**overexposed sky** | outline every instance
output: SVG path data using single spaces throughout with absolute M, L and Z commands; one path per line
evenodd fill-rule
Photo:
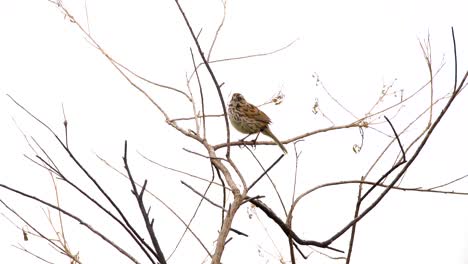
M 225 23 L 211 55 L 213 60 L 270 52 L 296 40 L 293 45 L 273 55 L 212 64 L 216 76 L 222 83 L 226 102 L 233 92 L 240 92 L 251 102 L 258 105 L 268 100 L 281 90 L 286 99 L 278 106 L 268 105 L 262 108 L 273 119 L 272 130 L 281 140 L 331 125 L 324 116 L 312 114 L 312 107 L 317 97 L 323 112 L 337 125 L 350 123 L 355 119 L 336 105 L 317 84 L 313 76 L 318 74 L 321 82 L 354 115 L 361 117 L 369 110 L 378 98 L 384 85 L 393 84 L 392 90 L 398 95 L 387 97 L 382 106 L 398 101 L 401 89 L 405 97 L 420 88 L 428 79 L 428 72 L 419 43 L 430 34 L 434 69 L 444 66 L 435 80 L 435 96 L 443 96 L 453 87 L 453 50 L 450 27 L 454 27 L 457 39 L 459 80 L 468 68 L 468 26 L 465 3 L 458 1 L 231 1 L 227 3 Z M 91 193 L 98 195 L 94 187 L 70 161 L 47 131 L 18 108 L 5 94 L 11 95 L 63 136 L 63 103 L 69 124 L 70 148 L 128 213 L 135 225 L 142 224 L 127 181 L 99 161 L 97 154 L 122 171 L 123 140 L 129 141 L 129 159 L 138 181 L 149 180 L 148 189 L 165 201 L 188 222 L 200 198 L 179 183 L 181 179 L 203 192 L 206 183 L 169 171 L 150 163 L 140 156 L 139 152 L 159 163 L 211 179 L 211 169 L 207 160 L 186 152 L 182 148 L 205 153 L 202 147 L 169 127 L 155 107 L 123 78 L 113 66 L 86 40 L 81 32 L 51 2 L 43 1 L 8 1 L 0 4 L 0 73 L 0 156 L 3 166 L 0 182 L 53 202 L 54 196 L 50 175 L 22 155 L 34 156 L 17 126 L 48 150 L 71 178 Z M 392 191 L 358 226 L 352 263 L 468 263 L 467 197 L 460 196 Z M 173 1 L 88 1 L 86 17 L 84 1 L 63 1 L 65 6 L 103 48 L 115 59 L 146 78 L 187 91 L 186 78 L 193 70 L 189 49 L 194 49 L 196 61 L 200 60 L 188 31 Z M 356 155 L 351 148 L 362 140 L 357 128 L 315 135 L 298 144 L 302 152 L 298 168 L 298 193 L 327 182 L 358 179 L 366 172 L 390 139 L 370 129 L 366 130 L 363 150 Z M 464 91 L 455 102 L 414 165 L 407 173 L 402 185 L 410 187 L 433 187 L 468 174 L 466 163 L 468 144 L 465 106 L 467 98 Z M 238 212 L 233 227 L 249 234 L 248 238 L 234 236 L 224 254 L 223 263 L 278 263 L 280 259 L 289 260 L 286 238 L 264 214 L 245 205 Z M 339 186 L 321 190 L 309 196 L 297 209 L 293 224 L 297 233 L 306 239 L 325 240 L 352 218 L 357 186 Z M 65 259 L 36 237 L 25 243 L 20 231 L 3 216 L 0 220 L 0 249 L 3 263 L 38 263 L 37 259 L 11 246 L 20 244 L 55 263 L 66 263 Z M 75 212 L 124 246 L 144 263 L 148 262 L 124 233 L 104 215 L 63 182 L 59 181 L 62 206 Z M 83 263 L 128 263 L 126 259 L 73 221 L 66 221 L 66 232 L 72 250 L 79 251 Z M 199 39 L 206 55 L 223 14 L 221 0 L 205 1 L 180 1 L 196 33 L 201 31 Z M 166 256 L 172 251 L 184 227 L 157 201 L 147 196 L 147 204 L 151 204 L 156 228 Z M 0 198 L 49 235 L 54 234 L 40 205 L 0 188 Z M 136 81 L 174 118 L 191 116 L 192 109 L 183 96 L 143 82 Z M 192 227 L 212 251 L 219 226 L 219 211 L 204 202 Z M 291 200 L 295 163 L 293 145 L 287 144 L 289 154 L 270 173 L 288 207 Z M 427 90 L 413 101 L 408 101 L 399 112 L 389 112 L 395 127 L 399 132 L 428 104 L 430 97 Z M 207 255 L 189 234 L 169 263 L 201 263 Z M 246 149 L 233 148 L 233 157 L 249 182 L 262 172 Z M 201 70 L 207 114 L 221 113 L 218 96 L 206 72 Z M 281 215 L 281 206 L 265 178 L 250 195 L 265 195 L 264 201 Z M 226 136 L 222 119 L 209 119 L 208 124 L 208 141 L 213 144 L 222 143 Z M 258 146 L 255 151 L 266 167 L 278 157 L 279 149 L 274 146 Z M 369 179 L 374 180 L 389 167 L 398 153 L 395 145 Z M 345 263 L 313 253 L 310 258 L 299 263 Z M 406 147 L 425 125 L 424 120 L 401 138 Z M 0 204 L 0 211 L 20 227 L 25 226 Z M 467 181 L 460 181 L 446 190 L 467 191 Z M 213 186 L 207 196 L 220 203 L 220 189 Z M 349 233 L 332 245 L 346 251 Z M 388 124 L 380 124 L 377 128 L 391 135 Z M 186 128 L 194 129 L 194 122 L 179 122 Z M 198 87 L 193 79 L 191 86 L 197 100 Z M 243 135 L 231 130 L 231 137 L 238 140 Z M 433 109 L 435 115 L 441 111 L 439 105 Z M 322 249 L 336 258 L 342 256 Z M 307 254 L 312 250 L 302 247 Z

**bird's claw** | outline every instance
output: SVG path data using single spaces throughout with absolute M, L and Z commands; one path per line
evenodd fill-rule
M 255 139 L 253 140 L 251 140 L 253 150 L 254 149 L 255 151 L 256 147 L 256 144 L 257 140 Z
M 243 143 L 244 144 L 238 146 L 241 148 L 246 147 L 248 146 L 244 143 L 246 142 L 251 143 L 251 145 L 254 150 L 256 149 L 256 145 L 257 139 L 252 140 L 248 141 L 244 140 L 247 138 L 242 138 L 244 139 L 241 139 L 238 141 Z

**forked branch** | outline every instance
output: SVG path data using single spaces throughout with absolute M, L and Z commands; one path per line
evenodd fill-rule
M 125 141 L 123 161 L 124 161 L 124 165 L 131 183 L 132 188 L 132 192 L 136 199 L 140 209 L 140 211 L 144 219 L 145 225 L 157 254 L 155 255 L 160 264 L 165 264 L 166 262 L 164 255 L 161 249 L 155 234 L 153 226 L 154 222 L 153 218 L 150 222 L 149 215 L 149 209 L 148 212 L 145 208 L 143 200 L 143 195 L 145 191 L 147 182 L 146 179 L 140 192 L 137 191 L 136 185 L 132 175 L 128 164 L 127 153 L 127 141 Z

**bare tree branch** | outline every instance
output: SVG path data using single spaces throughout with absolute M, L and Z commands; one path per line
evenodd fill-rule
M 103 234 L 84 221 L 82 219 L 67 211 L 43 200 L 34 196 L 28 194 L 0 183 L 0 188 L 2 188 L 36 201 L 49 207 L 59 211 L 62 213 L 75 220 L 80 224 L 84 226 L 93 233 L 98 236 L 122 254 L 124 255 L 134 263 L 140 263 L 132 256 L 127 252 L 112 241 Z
M 140 192 L 137 191 L 136 185 L 129 168 L 127 156 L 127 141 L 125 141 L 123 161 L 124 162 L 124 166 L 127 172 L 128 177 L 130 180 L 132 188 L 132 192 L 136 199 L 138 204 L 146 226 L 146 228 L 149 234 L 155 250 L 156 250 L 156 257 L 159 263 L 164 264 L 166 263 L 163 252 L 160 247 L 154 231 L 153 224 L 154 219 L 149 220 L 149 211 L 146 211 L 143 200 L 143 196 L 147 182 L 146 179 Z

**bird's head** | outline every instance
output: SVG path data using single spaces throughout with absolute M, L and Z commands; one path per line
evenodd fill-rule
M 239 102 L 245 101 L 245 98 L 239 93 L 235 93 L 232 95 L 232 99 L 230 100 L 234 101 Z

